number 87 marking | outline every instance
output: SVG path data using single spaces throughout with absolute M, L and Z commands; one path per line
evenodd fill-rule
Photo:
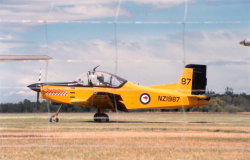
M 182 78 L 182 83 L 181 81 L 182 85 L 189 85 L 189 84 L 191 81 L 191 79 L 189 78 Z

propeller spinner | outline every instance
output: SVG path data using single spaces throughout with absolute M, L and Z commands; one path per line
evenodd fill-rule
M 39 98 L 42 84 L 41 81 L 41 77 L 42 73 L 41 75 L 41 69 L 40 71 L 38 81 L 38 83 L 35 83 L 28 86 L 26 86 L 32 90 L 37 92 L 37 105 L 39 102 Z

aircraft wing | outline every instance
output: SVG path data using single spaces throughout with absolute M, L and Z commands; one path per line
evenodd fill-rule
M 121 111 L 128 112 L 128 111 L 125 105 L 121 102 L 122 100 L 122 99 L 120 95 L 106 92 L 96 92 L 86 100 L 79 99 L 75 99 L 70 102 L 77 105 L 83 105 L 91 107 L 99 108 L 104 109 L 110 109 L 113 111 L 117 111 L 117 110 Z

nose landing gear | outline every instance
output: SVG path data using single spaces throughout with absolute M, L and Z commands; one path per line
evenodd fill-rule
M 58 119 L 59 112 L 62 106 L 62 104 L 61 104 L 58 109 L 56 113 L 49 118 L 49 122 L 54 123 L 58 123 L 59 121 L 59 117 Z
M 56 114 L 52 115 L 49 119 L 49 122 L 54 123 L 58 123 L 59 121 L 58 114 Z

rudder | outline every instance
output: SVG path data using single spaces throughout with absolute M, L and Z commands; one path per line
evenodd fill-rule
M 178 91 L 188 94 L 194 95 L 198 95 L 205 94 L 206 87 L 207 83 L 206 72 L 206 65 L 193 64 L 189 64 L 187 65 L 186 65 L 182 74 L 178 82 L 177 87 Z

